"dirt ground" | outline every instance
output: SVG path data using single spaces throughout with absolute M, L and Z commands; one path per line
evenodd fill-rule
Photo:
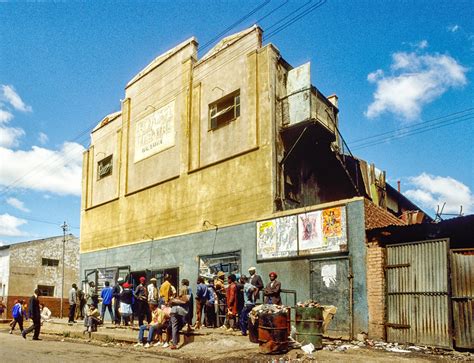
M 92 342 L 86 342 L 82 333 L 82 326 L 79 324 L 72 326 L 62 323 L 45 323 L 42 329 L 41 341 L 32 341 L 30 336 L 25 342 L 17 330 L 13 335 L 8 335 L 8 325 L 0 324 L 0 362 L 5 357 L 7 362 L 33 362 L 37 363 L 74 361 L 79 362 L 109 362 L 119 358 L 122 362 L 128 359 L 139 362 L 148 362 L 152 359 L 158 362 L 187 361 L 211 361 L 234 362 L 238 361 L 259 362 L 273 362 L 277 363 L 314 361 L 323 362 L 406 362 L 450 362 L 454 360 L 469 360 L 472 355 L 436 355 L 417 352 L 409 353 L 395 353 L 384 350 L 365 347 L 349 347 L 343 351 L 317 350 L 310 356 L 299 349 L 292 350 L 288 353 L 283 355 L 263 355 L 258 352 L 258 345 L 249 342 L 247 337 L 243 337 L 236 333 L 228 333 L 217 330 L 203 331 L 187 337 L 184 344 L 182 338 L 180 349 L 174 350 L 155 347 L 146 349 L 142 347 L 137 348 L 132 345 L 136 340 L 137 332 L 129 329 L 115 329 L 110 326 L 100 327 L 99 332 L 94 333 Z

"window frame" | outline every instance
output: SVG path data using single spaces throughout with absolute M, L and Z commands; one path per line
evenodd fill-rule
M 58 267 L 59 265 L 59 259 L 55 259 L 51 258 L 42 257 L 42 266 L 45 267 Z
M 241 109 L 240 88 L 230 93 L 213 102 L 208 105 L 208 131 L 213 131 L 223 127 L 231 123 L 239 118 L 241 113 Z M 218 117 L 225 115 L 231 111 L 233 112 L 233 117 L 224 121 L 219 121 Z M 218 111 L 219 107 L 222 110 Z M 222 114 L 217 115 L 219 112 Z M 221 111 L 227 110 L 227 111 L 223 112 Z M 233 100 L 233 102 L 229 101 Z
M 113 174 L 113 154 L 111 154 L 103 158 L 97 162 L 97 181 L 101 180 Z M 110 162 L 110 171 L 107 172 L 107 174 L 101 176 L 100 172 L 99 172 L 101 164 L 108 164 L 106 163 Z
M 41 296 L 55 297 L 54 296 L 55 288 L 54 284 L 53 286 L 49 285 L 42 285 L 38 284 L 37 287 L 37 289 L 41 292 Z M 48 291 L 47 292 L 45 295 L 44 291 Z M 51 295 L 50 293 L 51 291 Z

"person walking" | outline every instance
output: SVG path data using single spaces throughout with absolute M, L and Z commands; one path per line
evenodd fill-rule
M 23 300 L 18 300 L 14 305 L 12 309 L 12 315 L 13 319 L 10 323 L 11 328 L 8 334 L 12 334 L 15 328 L 16 324 L 18 324 L 21 333 L 23 330 L 23 322 L 25 317 L 26 319 L 26 313 L 23 308 Z
M 101 310 L 101 314 L 102 322 L 106 323 L 105 322 L 105 313 L 106 309 L 107 309 L 110 315 L 112 324 L 114 321 L 114 315 L 112 309 L 113 288 L 110 285 L 109 281 L 105 281 L 104 283 L 104 287 L 101 292 L 102 305 Z
M 39 289 L 35 289 L 34 292 L 29 301 L 29 316 L 32 320 L 33 324 L 27 329 L 22 331 L 22 336 L 25 340 L 27 335 L 34 330 L 33 340 L 41 340 L 39 337 L 41 326 L 41 315 L 39 299 L 38 298 L 41 294 Z
M 204 282 L 204 278 L 200 275 L 197 280 L 196 297 L 196 318 L 195 329 L 199 329 L 201 328 L 202 320 L 202 314 L 208 299 L 208 288 L 207 286 Z
M 249 279 L 249 283 L 253 285 L 256 288 L 254 292 L 255 296 L 255 302 L 257 302 L 260 298 L 260 291 L 262 291 L 264 287 L 264 284 L 262 279 L 261 276 L 256 273 L 256 267 L 251 266 L 248 270 L 250 276 Z
M 69 309 L 68 324 L 72 324 L 77 322 L 74 320 L 77 304 L 77 284 L 73 283 L 68 295 L 69 303 Z
M 281 305 L 281 299 L 280 295 L 281 289 L 281 284 L 280 282 L 276 280 L 277 276 L 276 272 L 270 272 L 269 276 L 270 280 L 270 281 L 267 285 L 264 290 L 265 304 L 270 304 Z

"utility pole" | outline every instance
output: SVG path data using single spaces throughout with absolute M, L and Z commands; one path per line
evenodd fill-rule
M 67 229 L 68 231 L 68 226 L 66 222 L 64 221 L 63 225 L 61 227 L 63 231 L 63 235 L 62 254 L 62 280 L 61 295 L 60 316 L 61 320 L 63 317 L 63 307 L 64 293 L 64 289 L 65 259 L 65 251 L 66 233 Z

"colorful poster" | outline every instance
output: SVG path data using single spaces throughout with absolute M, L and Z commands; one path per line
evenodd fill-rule
M 312 212 L 298 215 L 299 246 L 299 250 L 304 254 L 306 253 L 302 251 L 308 251 L 320 248 L 323 246 L 323 239 L 321 223 L 321 211 L 315 211 L 317 212 Z
M 261 260 L 263 259 L 287 257 L 297 255 L 297 220 L 296 216 L 289 216 L 260 222 L 257 223 L 257 259 Z
M 302 255 L 314 254 L 347 250 L 346 217 L 346 212 L 345 207 L 337 207 L 309 213 L 299 214 L 298 216 L 299 254 Z
M 176 102 L 172 101 L 149 115 L 138 121 L 137 122 L 135 128 L 135 151 L 134 161 L 135 163 L 155 154 L 168 148 L 174 146 L 175 142 L 174 110 Z

